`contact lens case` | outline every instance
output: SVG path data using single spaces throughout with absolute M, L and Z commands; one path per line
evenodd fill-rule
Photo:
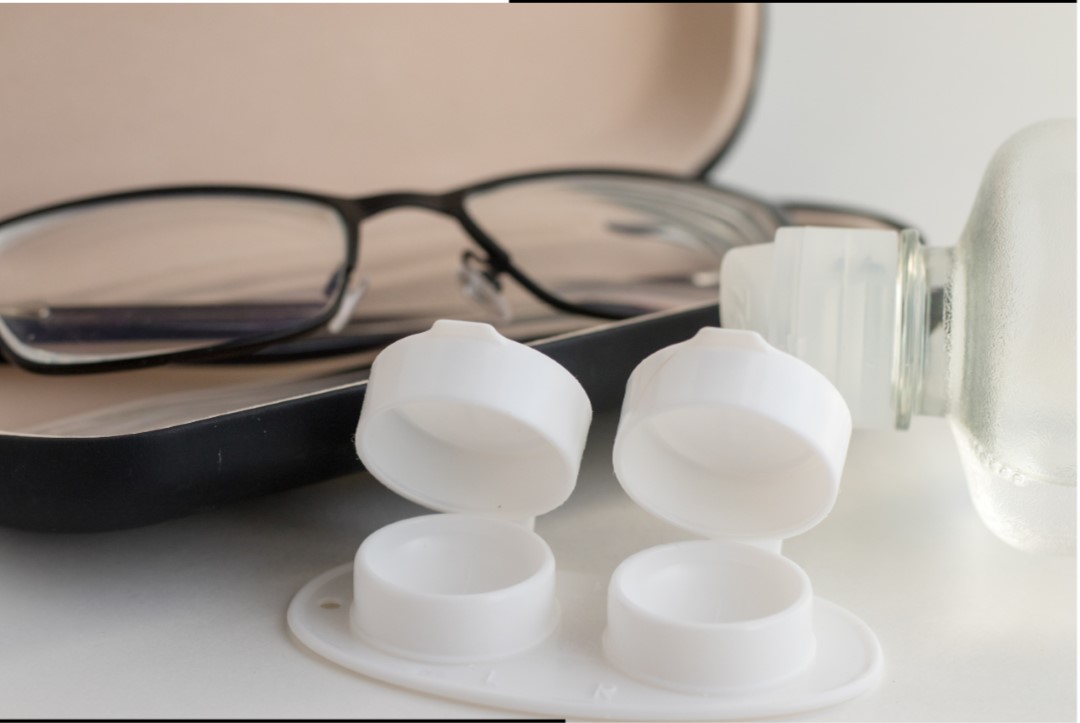
M 851 430 L 850 414 L 838 391 L 814 368 L 768 345 L 754 332 L 708 328 L 645 359 L 629 378 L 613 452 L 615 475 L 629 496 L 642 508 L 704 539 L 660 545 L 638 552 L 611 570 L 558 570 L 550 545 L 533 530 L 533 518 L 562 505 L 574 488 L 592 414 L 588 398 L 571 373 L 541 353 L 504 338 L 486 324 L 440 320 L 428 331 L 390 345 L 375 361 L 357 431 L 356 450 L 372 475 L 399 494 L 439 512 L 393 523 L 366 537 L 352 564 L 328 571 L 303 586 L 289 606 L 288 624 L 299 641 L 326 659 L 375 679 L 463 701 L 557 717 L 691 720 L 775 716 L 824 707 L 871 690 L 881 675 L 883 653 L 871 630 L 849 612 L 815 596 L 807 573 L 779 553 L 782 541 L 820 523 L 835 503 Z

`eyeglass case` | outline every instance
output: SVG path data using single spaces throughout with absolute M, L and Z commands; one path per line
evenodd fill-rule
M 852 614 L 815 596 L 807 573 L 779 553 L 782 539 L 812 528 L 828 514 L 836 498 L 851 430 L 851 417 L 839 392 L 814 368 L 769 346 L 757 333 L 709 328 L 649 356 L 630 376 L 613 451 L 615 475 L 630 497 L 650 512 L 706 539 L 664 544 L 633 553 L 612 572 L 577 555 L 573 571 L 558 570 L 558 556 L 533 527 L 532 517 L 559 506 L 573 490 L 591 413 L 584 391 L 558 363 L 503 337 L 488 325 L 440 321 L 429 331 L 392 344 L 376 359 L 356 434 L 356 449 L 371 473 L 390 489 L 441 513 L 391 523 L 365 538 L 352 564 L 332 570 L 310 581 L 293 599 L 287 618 L 294 635 L 317 654 L 369 677 L 448 697 L 547 715 L 630 720 L 693 720 L 790 714 L 837 703 L 871 689 L 881 674 L 882 652 L 872 632 Z
M 404 188 L 437 190 L 500 174 L 566 166 L 633 166 L 688 175 L 702 174 L 719 159 L 741 127 L 754 86 L 763 19 L 756 4 L 423 6 L 349 5 L 162 5 L 0 6 L 5 112 L 0 115 L 0 153 L 9 172 L 0 176 L 0 216 L 71 197 L 145 185 L 217 182 L 257 183 L 361 194 Z M 275 365 L 153 369 L 87 377 L 45 377 L 0 367 L 0 524 L 34 530 L 93 531 L 142 525 L 252 496 L 360 471 L 348 441 L 370 358 Z M 573 369 L 598 407 L 614 405 L 635 362 L 718 318 L 711 305 L 614 326 L 569 319 L 571 334 L 534 339 L 534 346 Z

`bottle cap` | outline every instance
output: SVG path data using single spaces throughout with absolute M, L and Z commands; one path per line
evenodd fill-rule
M 905 231 L 905 237 L 893 230 L 807 227 L 785 227 L 777 230 L 775 242 L 738 247 L 725 255 L 721 268 L 720 294 L 721 326 L 760 332 L 772 346 L 798 357 L 823 373 L 842 393 L 859 428 L 889 428 L 906 425 L 910 412 L 897 403 L 894 379 L 908 372 L 898 329 L 908 311 L 925 311 L 922 306 L 909 310 L 901 297 L 908 257 L 919 245 L 917 233 Z

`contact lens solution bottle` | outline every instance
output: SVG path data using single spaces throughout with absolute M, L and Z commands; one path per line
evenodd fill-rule
M 1011 545 L 1029 551 L 1075 554 L 1076 500 L 1076 122 L 1056 121 L 1035 125 L 1015 135 L 997 152 L 986 173 L 964 232 L 955 247 L 924 246 L 915 230 L 782 228 L 773 243 L 729 251 L 721 271 L 721 325 L 758 330 L 770 343 L 814 365 L 839 388 L 851 408 L 855 427 L 905 429 L 914 414 L 947 415 L 956 437 L 973 503 L 988 528 Z

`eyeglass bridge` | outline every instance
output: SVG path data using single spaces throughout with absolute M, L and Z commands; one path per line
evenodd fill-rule
M 462 295 L 496 315 L 499 320 L 506 322 L 511 320 L 513 316 L 510 305 L 502 291 L 502 285 L 498 277 L 502 272 L 490 258 L 483 258 L 469 249 L 462 253 L 460 266 L 457 274 Z

